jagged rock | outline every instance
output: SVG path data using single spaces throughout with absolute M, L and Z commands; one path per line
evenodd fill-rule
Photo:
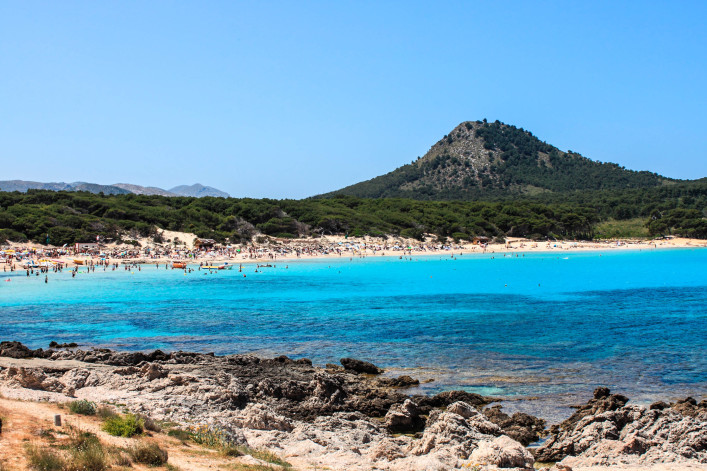
M 140 374 L 144 377 L 149 381 L 153 381 L 157 379 L 166 378 L 168 374 L 167 370 L 156 364 L 152 363 L 144 364 L 140 369 Z
M 85 386 L 90 375 L 90 372 L 86 369 L 81 368 L 78 368 L 67 371 L 59 380 L 68 387 L 74 390 L 83 388 Z
M 343 389 L 343 382 L 340 378 L 321 372 L 316 372 L 310 386 L 313 391 L 312 395 L 323 400 L 325 404 L 336 404 L 341 402 L 346 397 L 346 393 Z
M 44 383 L 46 379 L 46 375 L 42 371 L 34 369 L 19 367 L 21 368 L 10 367 L 5 372 L 6 379 L 7 378 L 21 387 L 36 390 L 46 390 Z
M 27 368 L 21 367 L 19 368 L 11 367 L 6 369 L 3 373 L 6 380 L 13 384 L 23 388 L 35 390 L 62 393 L 72 398 L 75 392 L 73 387 L 67 385 L 62 382 L 56 377 L 46 374 L 39 368 Z
M 442 412 L 436 410 L 431 413 L 428 419 L 428 423 L 420 440 L 412 446 L 410 451 L 416 455 L 432 453 L 447 453 L 459 458 L 466 459 L 477 446 L 478 442 L 482 440 L 489 440 L 502 434 L 501 428 L 490 422 L 480 413 L 470 405 L 463 403 L 454 403 L 448 407 L 448 411 Z
M 351 358 L 342 358 L 340 361 L 345 370 L 350 370 L 359 373 L 373 374 L 375 375 L 383 373 L 382 369 L 369 362 L 364 361 Z
M 603 387 L 597 387 L 594 392 L 594 397 L 585 405 L 578 406 L 576 411 L 566 420 L 560 424 L 560 429 L 566 429 L 574 425 L 586 416 L 595 415 L 608 411 L 613 411 L 622 407 L 628 402 L 628 398 L 622 395 L 616 394 L 610 394 L 609 388 Z
M 493 398 L 486 398 L 478 394 L 456 390 L 443 392 L 431 397 L 427 396 L 413 396 L 413 400 L 417 403 L 423 413 L 427 413 L 433 409 L 438 408 L 445 407 L 456 402 L 463 402 L 480 408 L 492 402 L 498 401 Z
M 190 383 L 199 382 L 198 378 L 188 375 L 168 375 L 169 380 L 171 381 L 176 385 L 181 386 L 186 385 Z
M 133 366 L 128 367 L 115 369 L 113 372 L 116 374 L 123 376 L 134 375 L 140 373 L 140 369 Z
M 393 433 L 400 432 L 414 432 L 421 431 L 424 427 L 425 421 L 419 414 L 419 410 L 416 404 L 407 398 L 404 403 L 392 405 L 385 417 L 385 425 L 388 430 Z
M 480 459 L 489 460 L 489 469 L 518 462 L 503 457 L 516 456 L 521 444 L 496 437 L 516 433 L 515 437 L 525 440 L 523 433 L 538 431 L 538 419 L 522 414 L 506 415 L 496 406 L 480 412 L 481 407 L 495 400 L 462 391 L 445 392 L 432 397 L 418 396 L 411 398 L 385 384 L 385 379 L 361 375 L 351 370 L 316 368 L 304 361 L 284 359 L 264 360 L 246 354 L 223 357 L 190 352 L 123 354 L 104 349 L 44 352 L 43 367 L 34 367 L 35 360 L 7 359 L 0 370 L 2 392 L 35 388 L 20 394 L 56 400 L 55 393 L 76 394 L 81 398 L 125 404 L 130 411 L 186 425 L 211 424 L 237 444 L 268 448 L 284 456 L 295 456 L 324 468 L 352 471 L 386 469 L 395 471 L 464 469 Z M 657 462 L 707 464 L 707 403 L 689 399 L 650 408 L 625 405 L 627 399 L 602 388 L 588 404 L 580 407 L 566 423 L 554 427 L 539 456 L 565 457 L 562 465 L 581 467 L 583 463 L 601 463 L 608 466 L 618 463 L 633 463 L 635 468 Z M 392 425 L 396 411 L 401 413 L 395 420 L 430 415 L 419 440 L 407 435 L 393 436 L 378 418 L 390 413 L 388 425 Z M 52 360 L 80 360 L 90 362 L 74 366 L 46 366 Z M 20 355 L 28 354 L 20 345 L 11 347 Z M 18 364 L 34 365 L 18 369 Z
M 468 404 L 460 401 L 451 404 L 447 407 L 447 411 L 457 414 L 461 416 L 466 419 L 471 418 L 478 416 L 478 412 L 472 407 Z
M 78 344 L 74 342 L 68 343 L 61 343 L 61 344 L 55 341 L 51 341 L 49 345 L 49 348 L 59 349 L 70 348 L 74 348 L 78 347 Z
M 702 413 L 707 413 L 707 401 L 703 400 L 698 404 L 696 400 L 690 396 L 686 398 L 678 401 L 670 407 L 686 416 L 692 417 L 696 417 Z
M 501 411 L 501 406 L 497 405 L 483 410 L 483 414 L 492 422 L 500 426 L 505 434 L 517 441 L 526 446 L 540 439 L 540 434 L 544 433 L 545 421 L 536 417 L 523 413 L 517 412 L 510 416 Z
M 580 409 L 583 418 L 575 421 L 575 414 L 557 427 L 553 427 L 547 440 L 536 452 L 536 460 L 541 461 L 560 461 L 571 466 L 611 465 L 621 463 L 649 464 L 659 462 L 677 462 L 688 459 L 707 464 L 707 415 L 700 412 L 695 413 L 696 401 L 683 400 L 677 408 L 631 406 L 627 405 L 615 406 L 625 402 L 623 396 L 608 395 L 603 391 Z
M 534 459 L 529 451 L 523 447 L 520 443 L 505 435 L 503 435 L 490 440 L 483 440 L 478 443 L 478 447 L 471 453 L 469 460 L 474 463 L 495 465 L 501 468 L 532 468 L 534 463 Z
M 234 423 L 240 427 L 259 430 L 267 430 L 290 431 L 293 429 L 292 423 L 286 418 L 274 412 L 264 404 L 259 404 L 251 403 L 246 406 L 238 417 L 234 418 Z
M 416 386 L 420 384 L 419 380 L 413 378 L 407 375 L 403 375 L 396 378 L 384 378 L 380 379 L 381 384 L 389 387 L 402 388 Z
M 0 344 L 0 356 L 2 356 L 19 359 L 40 357 L 43 357 L 43 349 L 32 350 L 21 343 L 16 341 L 2 341 Z

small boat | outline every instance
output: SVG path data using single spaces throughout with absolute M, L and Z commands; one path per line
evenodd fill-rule
M 216 266 L 211 265 L 213 266 L 205 266 L 201 267 L 204 269 L 213 270 L 221 270 L 226 269 L 226 265 Z
M 84 265 L 84 261 L 82 260 L 74 259 L 73 261 L 75 265 Z
M 187 263 L 185 262 L 173 262 L 172 265 L 172 269 L 186 269 L 187 265 Z

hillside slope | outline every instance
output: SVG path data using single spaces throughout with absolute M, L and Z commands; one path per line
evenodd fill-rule
M 547 192 L 560 192 L 576 190 L 598 190 L 655 187 L 672 181 L 652 172 L 628 170 L 616 164 L 596 162 L 575 153 L 562 151 L 540 140 L 528 131 L 499 122 L 476 121 L 462 123 L 439 141 L 421 158 L 384 175 L 334 191 L 322 196 L 346 195 L 369 198 L 388 197 L 399 197 L 417 199 L 474 199 L 491 196 L 532 195 Z

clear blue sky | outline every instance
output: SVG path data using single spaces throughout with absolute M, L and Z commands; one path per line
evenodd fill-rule
M 0 178 L 51 181 L 125 182 L 164 187 L 199 182 L 220 188 L 235 196 L 299 198 L 331 190 L 385 173 L 424 154 L 437 140 L 462 121 L 486 118 L 520 126 L 564 150 L 570 149 L 591 158 L 680 178 L 707 177 L 707 2 L 604 2 L 468 1 L 460 2 L 298 1 L 278 2 L 76 1 L 26 2 L 0 0 Z

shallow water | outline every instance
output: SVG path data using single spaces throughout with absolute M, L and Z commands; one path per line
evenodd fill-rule
M 518 257 L 499 254 L 452 256 L 379 257 L 281 262 L 256 274 L 254 265 L 244 266 L 245 277 L 235 269 L 211 274 L 145 267 L 140 271 L 101 271 L 72 278 L 70 272 L 37 277 L 5 273 L 0 288 L 0 339 L 19 340 L 33 347 L 46 347 L 51 340 L 126 349 L 179 349 L 225 353 L 250 352 L 307 357 L 320 365 L 347 356 L 370 360 L 397 374 L 402 372 L 433 381 L 418 389 L 428 393 L 455 388 L 504 397 L 506 409 L 530 411 L 555 421 L 571 413 L 566 405 L 584 401 L 596 385 L 607 385 L 639 402 L 707 394 L 707 249 L 675 250 L 528 254 Z

